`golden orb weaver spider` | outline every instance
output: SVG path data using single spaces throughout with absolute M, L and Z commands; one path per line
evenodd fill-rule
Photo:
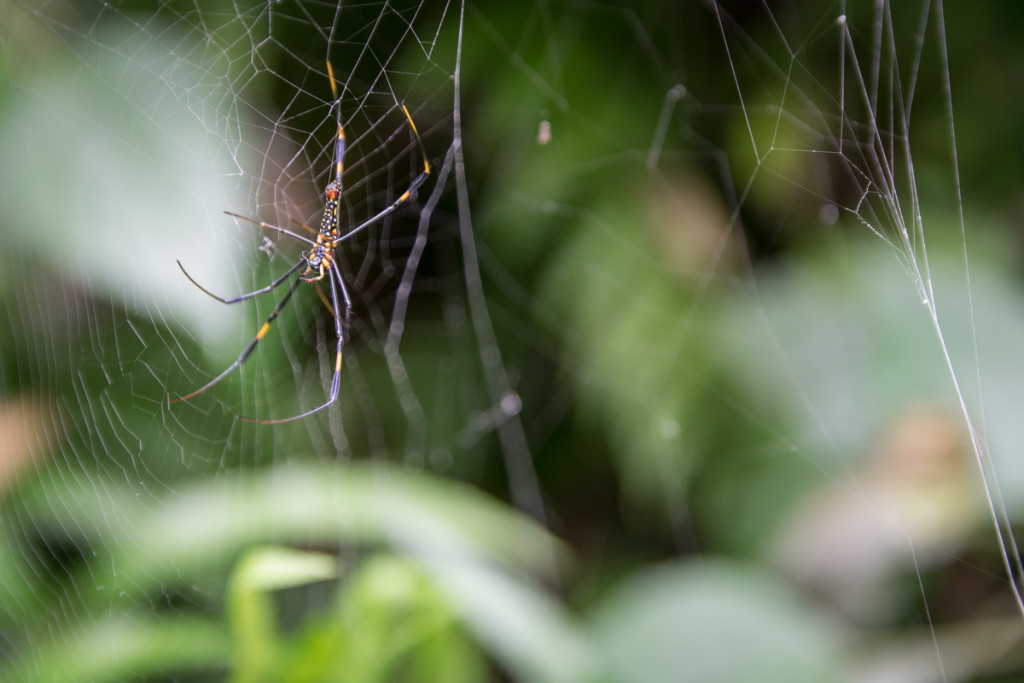
M 302 419 L 321 411 L 335 403 L 339 394 L 345 329 L 348 325 L 351 308 L 351 301 L 335 256 L 335 250 L 341 242 L 388 216 L 404 204 L 427 179 L 431 171 L 424 144 L 406 105 L 399 104 L 408 122 L 423 160 L 423 170 L 397 199 L 378 213 L 341 235 L 339 229 L 339 211 L 343 192 L 342 177 L 346 140 L 341 120 L 341 108 L 332 65 L 328 60 L 327 69 L 334 103 L 338 108 L 338 121 L 334 157 L 334 176 L 324 190 L 325 202 L 319 231 L 300 224 L 304 228 L 317 234 L 313 240 L 290 230 L 227 211 L 228 215 L 292 237 L 311 245 L 291 268 L 267 286 L 251 292 L 228 298 L 217 296 L 198 283 L 178 261 L 178 265 L 188 280 L 204 293 L 225 304 L 232 304 L 270 292 L 288 280 L 296 271 L 300 272 L 251 341 L 231 365 L 205 385 L 183 396 L 168 399 L 168 403 L 185 401 L 213 387 L 235 370 L 250 356 L 259 342 L 267 333 L 278 315 L 302 282 L 316 283 L 326 278 L 330 286 L 330 303 L 318 287 L 317 292 L 334 317 L 337 342 L 333 378 L 326 400 L 317 407 L 290 417 L 275 419 L 257 419 L 240 416 L 242 420 L 262 424 L 276 424 Z M 339 306 L 339 290 L 344 307 Z

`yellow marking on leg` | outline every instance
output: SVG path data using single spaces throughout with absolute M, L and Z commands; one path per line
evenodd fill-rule
M 401 203 L 406 201 L 410 196 L 410 192 L 406 191 L 401 196 L 398 201 L 398 203 Z
M 262 325 L 256 336 L 257 341 L 258 340 L 262 339 L 269 330 L 272 324 L 268 321 Z
M 400 105 L 405 114 L 419 145 L 423 150 L 423 143 L 415 123 L 410 114 L 405 104 Z M 424 149 L 424 170 L 428 175 L 431 171 L 429 163 L 426 158 L 426 154 Z
M 332 65 L 329 59 L 326 63 L 328 74 L 331 84 L 332 93 L 337 100 L 337 94 L 336 83 L 335 79 Z
M 403 103 L 401 106 L 415 134 L 419 136 L 417 128 L 406 106 Z
M 336 361 L 335 372 L 340 372 L 340 371 L 342 367 L 342 354 L 340 351 L 337 355 Z

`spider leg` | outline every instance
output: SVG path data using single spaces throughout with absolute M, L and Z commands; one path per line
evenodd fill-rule
M 321 405 L 299 414 L 287 418 L 271 419 L 257 419 L 241 416 L 244 421 L 260 424 L 279 424 L 299 420 L 324 410 L 336 402 L 340 391 L 340 383 L 342 368 L 342 354 L 344 342 L 344 327 L 348 325 L 351 306 L 351 301 L 340 275 L 336 264 L 332 264 L 330 271 L 331 298 L 333 303 L 334 318 L 337 341 L 335 363 L 331 386 L 326 399 Z M 338 291 L 340 287 L 344 304 L 344 310 L 339 305 Z
M 255 337 L 248 345 L 239 356 L 237 360 L 212 380 L 198 389 L 188 394 L 174 399 L 168 398 L 168 404 L 187 400 L 207 390 L 221 381 L 242 364 L 251 354 L 261 339 L 266 335 L 277 316 L 290 299 L 298 287 L 304 281 L 300 278 L 296 278 L 295 281 L 275 307 L 267 319 L 260 328 Z M 339 348 L 339 363 L 340 361 L 340 346 Z
M 224 211 L 225 214 L 260 226 L 261 227 L 279 232 L 300 240 L 310 245 L 315 244 L 315 241 L 287 229 L 276 226 L 248 217 L 228 211 Z
M 334 157 L 335 173 L 334 180 L 340 183 L 344 165 L 343 162 L 346 149 L 346 139 L 341 120 L 342 115 L 336 80 L 331 62 L 328 60 L 326 64 L 334 102 L 331 107 L 337 105 L 338 109 L 337 116 L 337 132 Z
M 315 235 L 318 234 L 318 231 L 311 227 L 295 219 L 292 219 L 292 222 L 303 229 Z
M 335 310 L 329 299 L 328 299 L 318 281 L 314 283 L 314 288 L 319 298 L 323 304 L 327 309 L 332 316 L 336 316 Z
M 252 292 L 229 298 L 223 298 L 214 294 L 199 284 L 184 268 L 180 261 L 176 261 L 179 267 L 188 280 L 201 291 L 213 298 L 225 304 L 231 304 L 269 292 L 276 288 L 299 268 L 305 264 L 305 260 L 301 260 L 268 286 L 267 286 Z
M 412 118 L 404 104 L 400 106 L 406 116 L 419 148 L 423 161 L 423 170 L 412 182 L 405 192 L 391 204 L 375 215 L 335 240 L 335 244 L 355 234 L 386 217 L 392 213 L 409 200 L 412 195 L 427 179 L 431 173 L 431 167 L 427 158 L 425 147 Z
M 336 260 L 332 265 L 330 271 L 334 277 L 340 290 L 344 304 L 344 323 L 346 327 L 349 323 L 349 319 L 352 307 L 351 299 L 346 287 L 339 267 Z

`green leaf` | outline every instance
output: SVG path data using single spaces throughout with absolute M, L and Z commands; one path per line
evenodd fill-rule
M 477 562 L 451 561 L 441 555 L 427 559 L 426 565 L 440 588 L 472 632 L 519 680 L 542 682 L 577 682 L 597 680 L 597 671 L 588 639 L 578 624 L 554 598 L 538 587 L 522 581 L 517 581 L 493 567 Z
M 841 635 L 837 627 L 794 597 L 784 585 L 755 570 L 720 560 L 669 564 L 638 573 L 619 586 L 594 614 L 595 645 L 616 681 L 624 683 L 705 683 L 709 681 L 727 681 L 731 683 L 826 683 L 839 680 Z
M 227 606 L 231 628 L 235 639 L 233 680 L 240 682 L 271 680 L 279 655 L 280 646 L 272 597 L 267 594 L 272 591 L 330 579 L 337 575 L 337 563 L 334 557 L 323 553 L 305 552 L 279 547 L 262 547 L 251 550 L 241 558 L 228 584 Z
M 28 636 L 32 646 L 20 649 L 21 656 L 8 661 L 0 670 L 0 681 L 47 681 L 53 683 L 86 683 L 92 681 L 118 681 L 156 677 L 191 671 L 209 671 L 227 667 L 230 649 L 228 635 L 221 625 L 208 620 L 182 614 L 152 613 L 148 614 L 122 612 L 105 615 L 92 615 L 55 634 Z
M 452 683 L 478 681 L 484 678 L 485 664 L 478 647 L 470 642 L 452 607 L 421 568 L 406 558 L 382 552 L 362 561 L 340 595 L 336 609 L 326 617 L 309 623 L 282 672 L 282 679 L 294 683 L 347 680 L 364 683 L 401 681 L 430 683 L 441 680 Z
M 332 546 L 385 543 L 413 556 L 446 555 L 484 559 L 517 574 L 552 574 L 563 549 L 557 540 L 535 522 L 466 486 L 401 468 L 381 466 L 305 464 L 296 462 L 257 473 L 236 473 L 176 489 L 174 494 L 158 500 L 140 498 L 132 488 L 105 481 L 102 495 L 97 495 L 95 481 L 59 477 L 41 479 L 32 491 L 24 491 L 26 512 L 38 527 L 94 545 L 110 556 L 93 566 L 83 580 L 130 596 L 150 595 L 165 590 L 167 581 L 188 582 L 209 579 L 212 569 L 227 568 L 245 547 L 267 543 Z M 110 593 L 102 593 L 101 603 L 110 599 Z M 54 499 L 63 501 L 59 508 L 50 504 Z M 113 569 L 108 577 L 103 567 Z

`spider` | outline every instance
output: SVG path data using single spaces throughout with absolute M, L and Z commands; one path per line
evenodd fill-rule
M 295 238 L 309 245 L 309 249 L 303 252 L 298 262 L 270 284 L 254 291 L 229 298 L 217 296 L 198 283 L 185 269 L 181 262 L 176 262 L 187 279 L 201 291 L 224 304 L 233 304 L 270 292 L 287 281 L 298 272 L 284 296 L 279 301 L 254 338 L 231 365 L 205 385 L 183 396 L 169 399 L 169 403 L 185 401 L 213 387 L 241 365 L 252 353 L 259 342 L 267 333 L 280 312 L 303 282 L 318 283 L 326 278 L 330 286 L 330 303 L 318 286 L 317 292 L 333 316 L 337 340 L 333 379 L 326 400 L 319 406 L 290 417 L 275 419 L 256 419 L 240 416 L 242 420 L 262 424 L 275 424 L 299 420 L 324 410 L 336 402 L 339 394 L 345 329 L 348 325 L 351 308 L 351 301 L 336 259 L 335 250 L 341 242 L 384 218 L 401 207 L 428 178 L 431 170 L 424 145 L 406 105 L 400 104 L 420 151 L 423 161 L 423 169 L 406 190 L 386 208 L 343 234 L 339 231 L 339 211 L 343 190 L 342 177 L 346 140 L 342 124 L 337 85 L 332 66 L 328 60 L 327 72 L 334 101 L 338 106 L 338 122 L 334 156 L 334 174 L 324 191 L 325 202 L 319 231 L 301 224 L 303 228 L 317 235 L 313 240 L 292 231 L 228 211 L 223 212 L 228 215 Z

